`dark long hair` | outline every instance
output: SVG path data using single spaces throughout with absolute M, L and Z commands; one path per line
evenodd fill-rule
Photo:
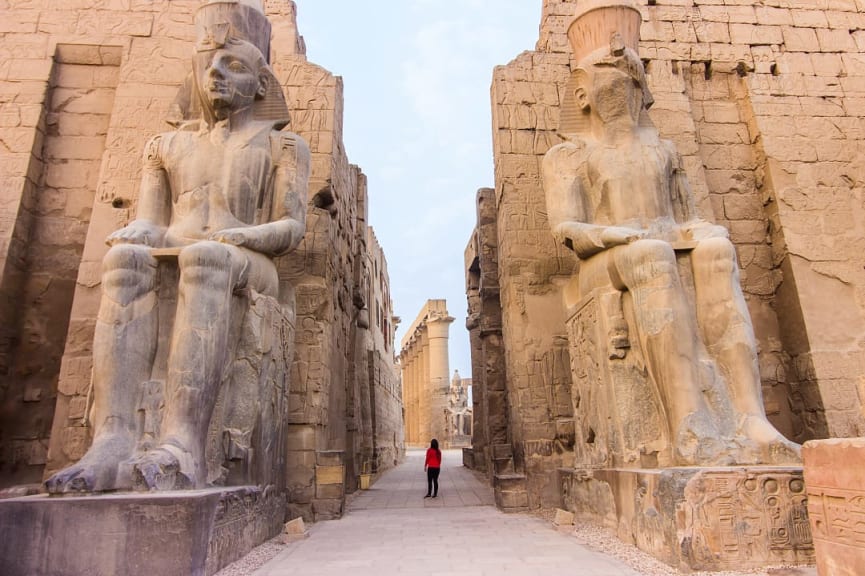
M 432 439 L 431 442 L 431 448 L 435 450 L 438 459 L 440 460 L 441 458 L 441 452 L 439 449 L 439 444 L 437 440 L 438 439 Z

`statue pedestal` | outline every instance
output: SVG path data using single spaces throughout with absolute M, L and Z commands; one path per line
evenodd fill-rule
M 801 468 L 750 466 L 744 467 L 637 469 L 560 469 L 560 482 L 565 506 L 579 517 L 603 524 L 615 530 L 619 538 L 634 545 L 670 565 L 686 570 L 743 570 L 781 564 L 813 564 L 814 550 L 808 518 L 806 492 Z
M 25 576 L 35 574 L 50 574 L 58 576 L 95 576 L 151 574 L 163 576 L 208 576 L 245 555 L 256 546 L 281 533 L 284 521 L 285 498 L 274 491 L 249 486 L 193 491 L 153 493 L 127 493 L 96 496 L 64 497 L 34 496 L 0 501 L 0 572 L 6 576 Z

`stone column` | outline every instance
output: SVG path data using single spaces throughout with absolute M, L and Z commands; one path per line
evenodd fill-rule
M 410 348 L 406 348 L 401 353 L 403 383 L 403 390 L 405 417 L 405 434 L 407 443 L 414 443 L 413 435 L 414 423 L 413 419 L 415 414 L 413 406 L 415 390 L 414 367 L 414 358 Z
M 417 343 L 413 342 L 409 352 L 410 356 L 410 372 L 412 384 L 410 409 L 411 413 L 410 428 L 411 441 L 414 445 L 419 442 L 419 414 L 418 410 L 419 394 L 419 359 L 417 353 Z
M 421 351 L 420 355 L 421 361 L 421 388 L 419 409 L 420 419 L 421 442 L 428 443 L 432 439 L 430 425 L 430 392 L 431 394 L 430 384 L 429 341 L 427 327 L 423 326 L 421 334 Z
M 421 413 L 424 387 L 422 350 L 419 339 L 415 341 L 414 360 L 415 392 L 413 410 L 414 408 L 414 433 L 415 443 L 419 444 L 423 442 L 422 435 L 422 426 L 421 422 L 422 418 Z
M 404 362 L 403 370 L 404 380 L 404 402 L 405 416 L 406 438 L 407 443 L 414 442 L 412 433 L 413 427 L 413 423 L 412 419 L 413 413 L 412 405 L 414 392 L 413 363 L 413 359 L 408 354 L 404 352 L 403 362 Z
M 415 394 L 415 378 L 414 374 L 415 360 L 411 350 L 403 351 L 405 364 L 404 372 L 406 376 L 406 399 L 405 403 L 406 421 L 406 436 L 407 443 L 414 443 L 414 422 L 415 412 L 414 408 Z
M 428 408 L 425 412 L 429 419 L 429 438 L 438 438 L 440 442 L 444 441 L 447 437 L 446 421 L 445 412 L 448 405 L 449 379 L 449 366 L 448 349 L 449 327 L 455 318 L 448 316 L 434 318 L 428 321 L 427 326 L 428 344 L 426 348 L 427 352 L 429 383 L 427 398 L 429 402 Z
M 409 352 L 411 366 L 412 392 L 410 409 L 412 414 L 410 426 L 412 443 L 416 444 L 420 441 L 419 437 L 420 431 L 420 415 L 419 411 L 420 393 L 422 385 L 420 377 L 420 365 L 421 361 L 417 336 L 415 335 L 412 340 L 410 345 Z

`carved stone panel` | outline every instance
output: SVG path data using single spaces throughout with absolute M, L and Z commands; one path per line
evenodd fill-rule
M 685 500 L 679 506 L 683 519 L 681 545 L 691 567 L 697 569 L 739 569 L 786 563 L 808 563 L 813 560 L 814 550 L 808 518 L 808 507 L 804 481 L 800 470 L 731 469 L 702 471 L 689 481 L 685 490 Z
M 582 518 L 601 523 L 616 530 L 619 537 L 667 563 L 684 570 L 743 570 L 781 564 L 811 564 L 814 558 L 814 547 L 808 521 L 805 485 L 801 469 L 774 467 L 729 468 L 673 468 L 649 470 L 610 469 L 586 471 L 559 470 L 564 506 Z
M 639 342 L 629 336 L 625 319 L 629 314 L 628 298 L 615 291 L 599 291 L 575 305 L 573 314 L 567 323 L 571 367 L 573 378 L 572 397 L 576 430 L 576 460 L 583 467 L 613 466 L 654 468 L 669 462 L 670 450 L 659 397 L 647 374 Z

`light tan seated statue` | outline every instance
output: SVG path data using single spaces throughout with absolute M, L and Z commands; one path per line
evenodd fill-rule
M 582 57 L 574 73 L 569 96 L 578 130 L 565 142 L 552 148 L 543 159 L 543 177 L 550 223 L 556 238 L 579 257 L 578 286 L 583 297 L 606 285 L 631 294 L 637 333 L 650 378 L 655 382 L 666 416 L 676 465 L 768 464 L 791 463 L 799 460 L 799 446 L 785 439 L 765 417 L 753 330 L 740 285 L 736 253 L 725 228 L 698 219 L 680 160 L 673 143 L 661 139 L 644 112 L 652 102 L 646 83 L 644 67 L 636 52 L 616 33 L 609 44 Z M 675 248 L 690 249 L 696 307 L 690 304 L 677 267 Z
M 261 51 L 254 41 L 256 23 L 266 17 L 230 2 L 213 2 L 198 11 L 199 38 L 193 58 L 193 84 L 201 119 L 157 136 L 147 143 L 136 219 L 106 239 L 111 247 L 103 261 L 102 299 L 94 336 L 93 411 L 94 442 L 82 460 L 52 476 L 46 483 L 49 492 L 155 489 L 201 488 L 206 484 L 205 444 L 209 422 L 234 345 L 231 324 L 246 301 L 237 296 L 245 289 L 276 298 L 279 286 L 274 258 L 296 248 L 305 233 L 307 183 L 310 163 L 308 147 L 298 135 L 280 130 L 282 123 L 257 118 L 269 95 L 280 89 Z M 157 445 L 146 451 L 136 451 L 135 400 L 137 387 L 151 378 L 158 342 L 157 255 L 176 252 L 179 283 L 165 385 L 165 407 Z

